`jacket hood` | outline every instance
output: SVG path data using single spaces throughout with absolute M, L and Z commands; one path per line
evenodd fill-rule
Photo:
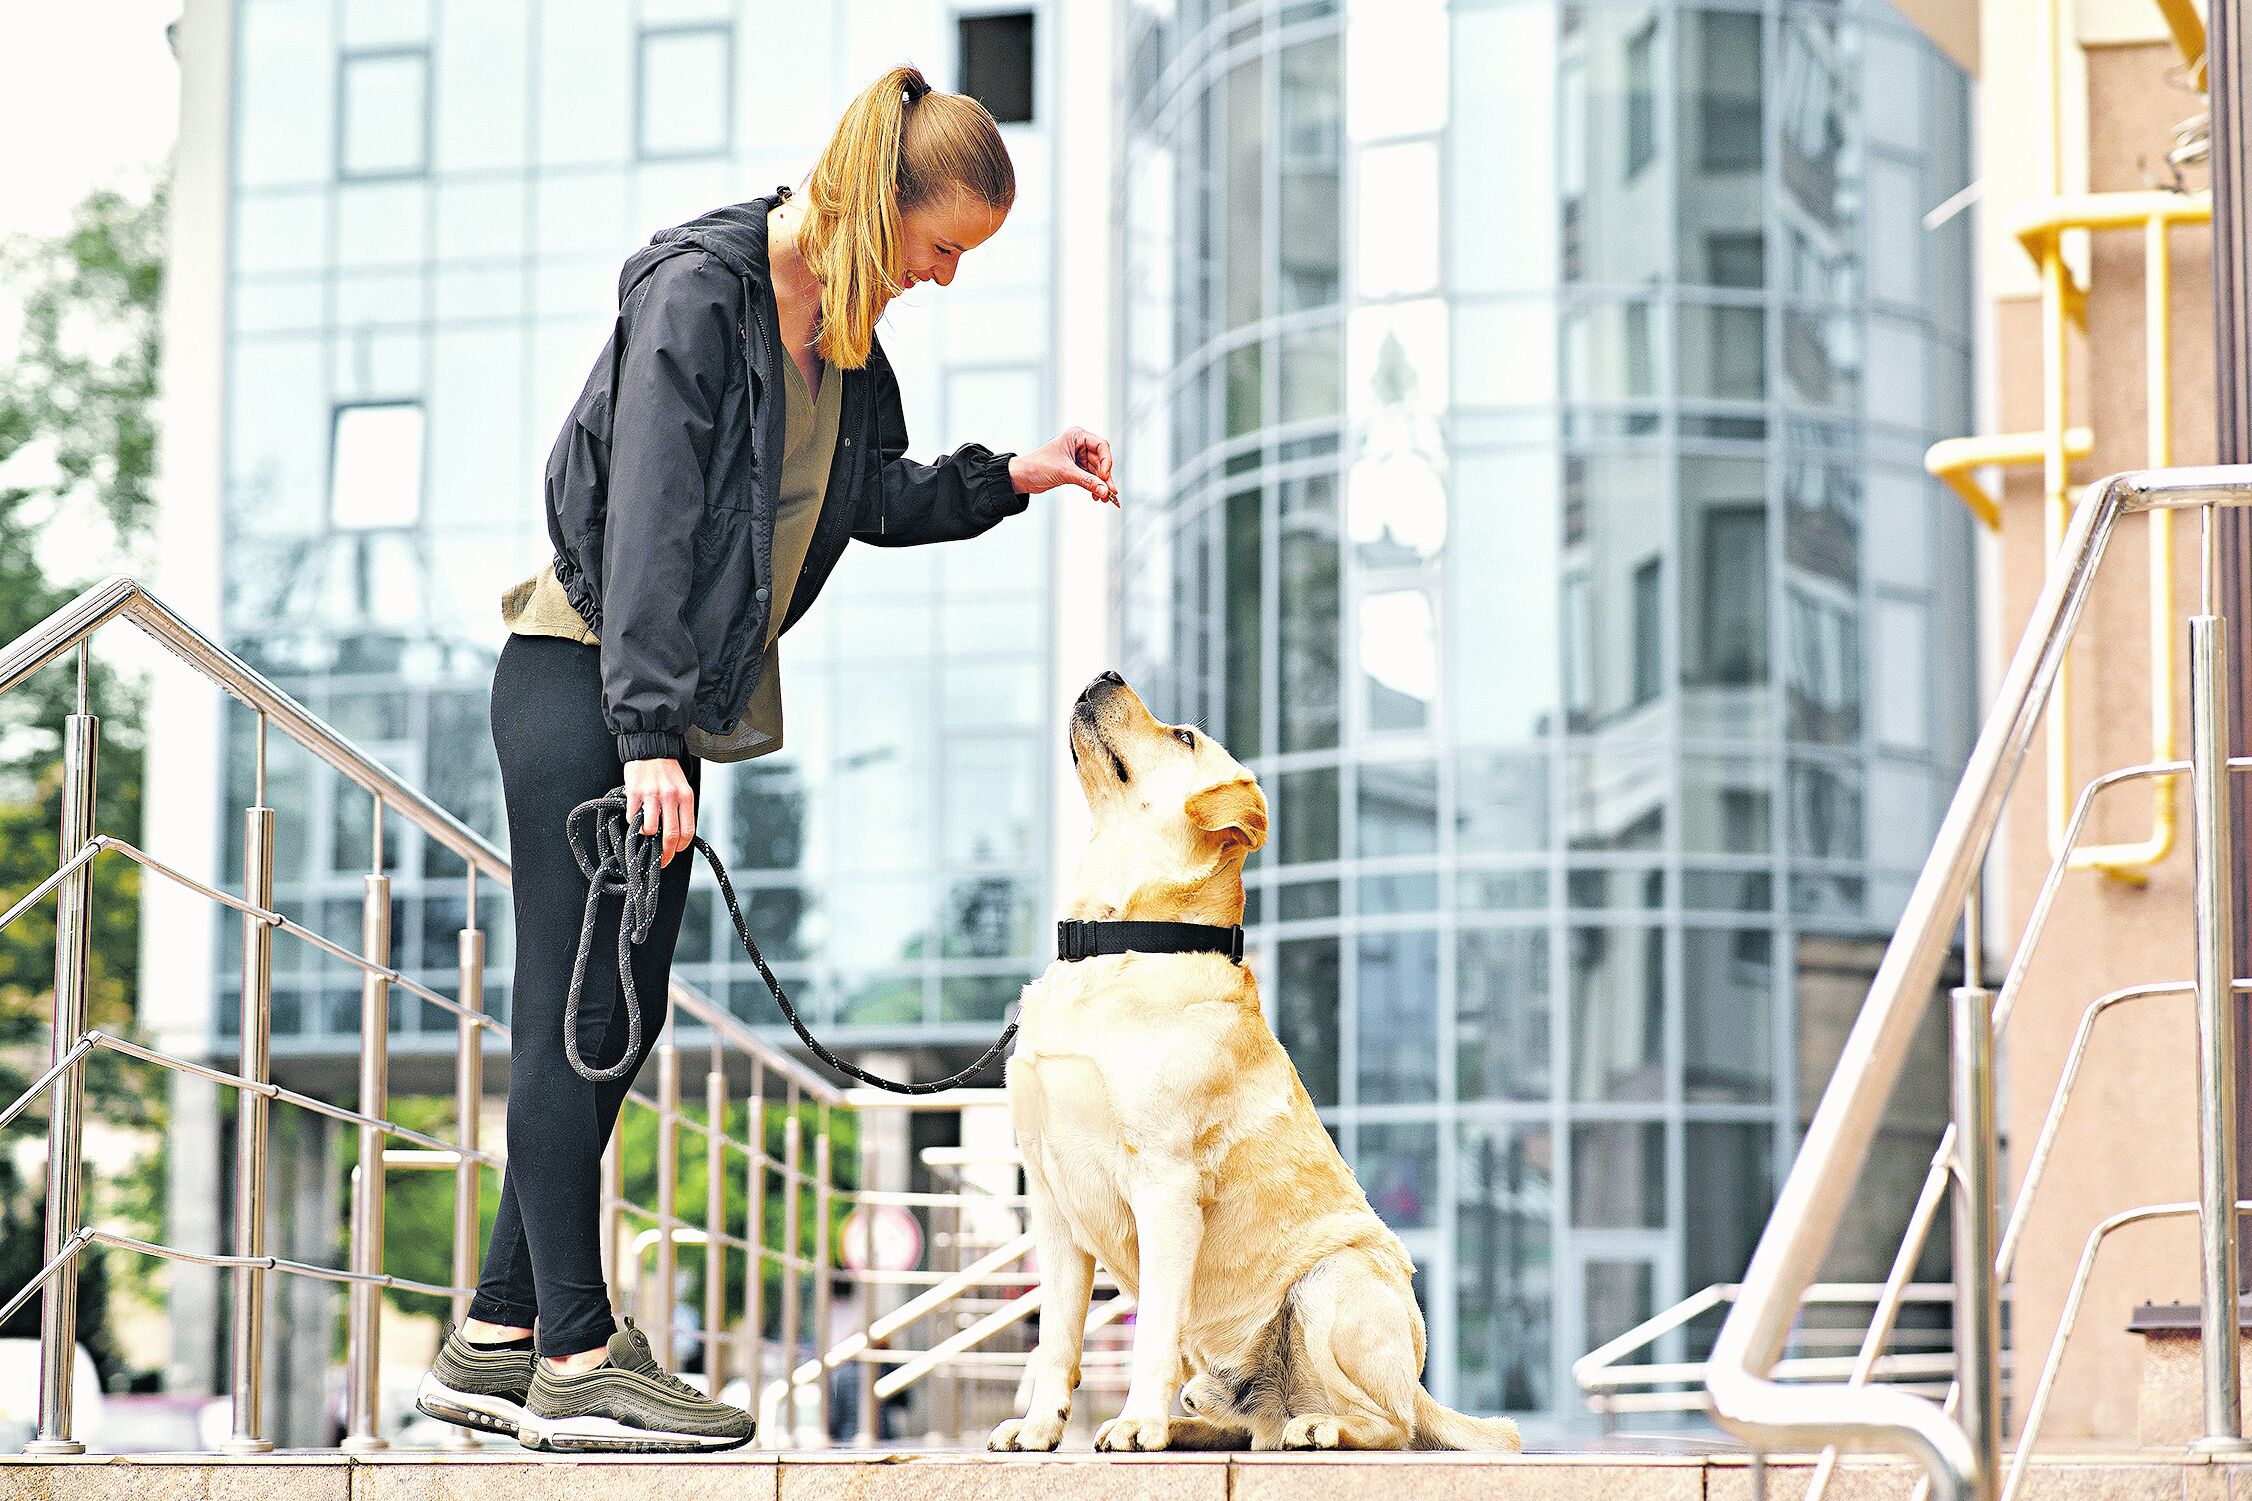
M 790 191 L 785 185 L 769 195 L 718 208 L 687 222 L 658 232 L 645 247 L 633 253 L 623 265 L 619 286 L 620 305 L 632 288 L 661 261 L 694 248 L 713 255 L 736 275 L 764 288 L 768 279 L 766 214 Z

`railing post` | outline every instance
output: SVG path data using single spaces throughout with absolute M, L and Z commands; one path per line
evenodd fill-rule
M 354 1280 L 349 1293 L 347 1372 L 347 1432 L 341 1447 L 352 1453 L 388 1447 L 379 1430 L 381 1286 L 370 1280 Z M 358 1127 L 358 1161 L 353 1181 L 350 1227 L 350 1268 L 364 1278 L 379 1276 L 383 1269 L 385 1133 L 377 1126 Z M 375 1119 L 386 1118 L 389 982 L 380 974 L 363 972 L 358 1110 Z M 375 868 L 364 878 L 363 957 L 387 968 L 391 947 L 391 882 L 382 871 L 381 827 L 382 805 L 378 799 Z
M 813 1269 L 813 1325 L 810 1342 L 814 1360 L 819 1361 L 825 1353 L 831 1337 L 833 1258 L 832 1233 L 833 1186 L 831 1180 L 833 1165 L 830 1106 L 822 1105 L 814 1152 L 815 1210 Z M 831 1426 L 831 1374 L 824 1369 L 816 1378 L 816 1420 L 819 1430 L 818 1444 L 827 1445 Z
M 466 1014 L 457 1017 L 456 1104 L 457 1118 L 452 1280 L 457 1287 L 468 1288 L 477 1280 L 481 1224 L 481 1170 L 475 1155 L 479 1149 L 482 1096 L 483 979 L 486 951 L 484 931 L 477 926 L 476 901 L 477 870 L 473 864 L 468 871 L 467 925 L 458 932 L 459 1000 Z M 444 1442 L 449 1449 L 472 1449 L 483 1447 L 465 1426 L 450 1430 Z M 471 1295 L 463 1291 L 452 1298 L 455 1325 L 467 1318 Z
M 266 1279 L 262 1267 L 239 1267 L 233 1277 L 232 1363 L 233 1431 L 222 1447 L 231 1454 L 271 1451 L 274 1443 L 261 1435 L 263 1416 L 263 1370 Z M 269 1096 L 250 1088 L 238 1091 L 236 1202 L 236 1254 L 251 1259 L 265 1256 Z M 261 918 L 244 913 L 240 1023 L 241 1072 L 245 1079 L 265 1083 L 270 1069 L 272 926 Z M 245 898 L 264 910 L 273 911 L 276 811 L 265 805 L 262 787 L 256 805 L 245 811 Z M 265 725 L 260 717 L 261 759 Z
M 1997 1492 L 2001 1426 L 1999 1371 L 1999 1311 L 1995 1269 L 1997 1152 L 1992 991 L 1968 984 L 1952 990 L 1953 1054 L 1955 1329 L 1959 1416 L 1977 1459 L 1970 1501 L 1992 1501 Z
M 708 1130 L 705 1140 L 705 1192 L 706 1196 L 703 1370 L 710 1393 L 716 1397 L 722 1385 L 725 1314 L 725 1278 L 728 1265 L 728 1249 L 724 1239 L 728 1226 L 725 1198 L 725 1164 L 727 1097 L 724 1051 L 718 1027 L 711 1028 L 709 1068 L 706 1077 L 706 1107 Z
M 782 1246 L 779 1265 L 781 1273 L 779 1323 L 783 1393 L 777 1424 L 784 1435 L 795 1435 L 796 1393 L 793 1374 L 799 1362 L 799 1343 L 801 1328 L 801 1293 L 800 1270 L 801 1248 L 802 1146 L 803 1128 L 799 1109 L 800 1091 L 794 1082 L 787 1093 L 787 1114 L 784 1122 Z
M 651 1315 L 657 1326 L 654 1344 L 658 1359 L 670 1368 L 675 1362 L 674 1316 L 677 1269 L 677 1191 L 680 1090 L 680 1068 L 677 1048 L 669 1036 L 657 1046 L 658 1076 L 657 1202 L 656 1209 L 658 1236 L 656 1278 L 658 1301 Z
M 75 1257 L 51 1277 L 42 1294 L 38 1433 L 25 1447 L 28 1455 L 82 1454 L 85 1446 L 71 1436 L 79 1267 Z M 88 1028 L 90 930 L 92 915 L 92 862 L 69 875 L 58 889 L 50 1066 L 60 1061 Z M 48 1133 L 45 1250 L 48 1261 L 58 1256 L 80 1227 L 85 1086 L 83 1065 L 66 1070 L 54 1081 Z M 66 716 L 58 857 L 67 862 L 94 834 L 99 717 L 82 711 Z
M 2228 785 L 2228 652 L 2224 619 L 2203 614 L 2190 619 L 2190 769 L 2195 832 L 2193 863 L 2198 1029 L 2204 1434 L 2195 1447 L 2207 1452 L 2245 1450 L 2240 1391 L 2239 1228 L 2236 1207 L 2236 1022 L 2233 991 L 2234 937 L 2231 885 L 2234 860 Z
M 747 1238 L 750 1243 L 747 1268 L 742 1363 L 750 1397 L 748 1405 L 757 1417 L 764 1389 L 763 1350 L 766 1198 L 765 1064 L 753 1057 L 751 1090 L 747 1103 Z M 762 1443 L 771 1437 L 762 1431 Z
M 876 1363 L 866 1356 L 879 1347 L 871 1335 L 877 1318 L 874 1241 L 875 1206 L 868 1197 L 877 1180 L 868 1115 L 864 1112 L 856 1117 L 858 1156 L 857 1202 L 860 1261 L 858 1295 L 861 1328 L 871 1332 L 870 1348 L 856 1363 L 854 1374 L 858 1395 L 857 1446 L 872 1449 L 880 1440 L 880 1414 L 875 1393 Z

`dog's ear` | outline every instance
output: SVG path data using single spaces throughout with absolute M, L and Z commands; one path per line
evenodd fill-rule
M 1253 852 L 1264 844 L 1268 830 L 1267 804 L 1256 780 L 1247 773 L 1199 789 L 1188 797 L 1184 808 L 1194 825 L 1221 838 L 1223 852 Z

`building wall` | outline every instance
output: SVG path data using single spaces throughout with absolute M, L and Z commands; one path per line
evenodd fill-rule
M 1919 866 L 1965 745 L 1972 680 L 1969 539 L 1959 511 L 1920 471 L 1923 445 L 1969 420 L 1968 226 L 1917 223 L 1969 180 L 1967 85 L 1959 69 L 1885 5 L 1205 4 L 1128 7 L 1121 379 L 1128 498 L 1121 570 L 1125 670 L 1164 715 L 1203 723 L 1261 774 L 1275 835 L 1248 872 L 1260 976 L 1279 1031 L 1362 1181 L 1419 1260 L 1435 1390 L 1461 1405 L 1573 1422 L 1566 1363 L 1657 1309 L 1740 1270 L 1833 1053 L 1837 1023 Z M 1919 1096 L 1901 1147 L 1919 1176 L 1936 1123 Z
M 2137 1205 L 2196 1197 L 2194 1020 L 2186 996 L 2135 1001 L 2113 1009 L 2100 1024 L 2029 1221 L 2017 1265 L 2011 1329 L 2021 1390 L 2046 1353 L 2089 1230 L 2106 1215 Z M 2184 827 L 2173 854 L 2138 887 L 2085 872 L 2066 878 L 2007 1037 L 2005 1122 L 2013 1183 L 2039 1130 L 2084 1007 L 2115 986 L 2190 978 L 2190 865 L 2187 788 L 2176 805 Z M 2135 1226 L 2112 1238 L 2099 1263 L 2045 1422 L 2044 1440 L 2132 1439 L 2141 1342 L 2124 1328 L 2135 1303 L 2198 1298 L 2193 1221 Z M 2179 82 L 2179 61 L 2151 12 L 2138 36 L 2120 7 L 2080 7 L 2087 46 L 2067 43 L 2085 87 L 2066 96 L 2067 152 L 2085 154 L 2088 191 L 2140 190 L 2162 175 L 2173 126 L 2202 107 Z M 2133 523 L 2114 542 L 2071 663 L 2072 791 L 2103 771 L 2151 759 L 2147 524 Z M 2071 413 L 2095 432 L 2095 453 L 2072 469 L 2075 486 L 2152 461 L 2147 434 L 2144 251 L 2141 234 L 2127 230 L 2093 240 L 2086 329 L 2069 340 Z M 2201 227 L 2176 231 L 2170 265 L 2172 326 L 2172 461 L 2210 463 L 2214 447 L 2210 234 Z M 2021 271 L 1999 285 L 1991 306 L 1997 431 L 2034 431 L 2041 422 L 2042 363 L 2039 313 Z M 2017 940 L 2049 859 L 2043 809 L 2049 785 L 2045 753 L 2037 745 L 2003 828 L 2000 939 Z M 2005 491 L 2001 644 L 2011 649 L 2046 572 L 2039 476 L 2013 471 Z M 2019 130 L 2025 122 L 1993 120 L 2004 100 L 2029 97 L 2039 54 L 1988 47 L 1982 129 Z M 2153 792 L 2139 785 L 2106 796 L 2089 821 L 2093 841 L 2138 840 L 2150 831 Z M 2047 193 L 2045 164 L 1988 176 L 1987 201 L 1994 219 Z M 2178 615 L 2197 609 L 2197 523 L 2188 519 L 2177 526 L 2174 583 Z M 1988 2 L 1986 33 L 2029 20 L 2032 7 Z M 2186 694 L 2178 683 L 2171 711 L 2178 736 L 2187 736 Z M 2186 629 L 2175 626 L 2176 655 L 2186 664 Z M 2190 187 L 2205 186 L 2201 165 L 2187 172 Z

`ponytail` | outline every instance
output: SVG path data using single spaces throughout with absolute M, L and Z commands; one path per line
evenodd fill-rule
M 808 179 L 797 247 L 821 287 L 819 353 L 836 368 L 861 368 L 869 357 L 879 316 L 900 289 L 901 215 L 949 191 L 969 191 L 988 206 L 1004 212 L 1013 205 L 1016 180 L 997 126 L 983 106 L 968 96 L 934 91 L 917 68 L 903 65 L 887 71 L 849 104 Z

